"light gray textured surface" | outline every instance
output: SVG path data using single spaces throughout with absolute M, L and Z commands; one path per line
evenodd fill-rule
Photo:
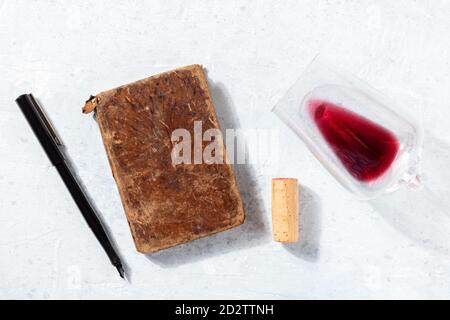
M 356 298 L 450 298 L 449 203 L 450 122 L 447 115 L 450 105 L 450 3 L 446 1 L 70 1 L 0 1 L 0 298 Z M 239 177 L 250 220 L 241 228 L 147 257 L 136 253 L 102 144 L 98 127 L 91 117 L 80 114 L 81 106 L 89 94 L 145 77 L 157 72 L 192 63 L 201 63 L 207 68 L 217 106 L 222 114 L 222 122 L 245 128 L 279 128 L 281 146 L 278 169 L 239 167 Z M 339 64 L 381 90 L 421 121 L 427 132 L 424 165 L 428 186 L 419 194 L 403 191 L 375 203 L 356 201 L 341 188 L 285 126 L 269 111 L 316 53 L 327 53 Z M 14 103 L 15 96 L 29 91 L 39 97 L 63 138 L 80 176 L 102 215 L 131 271 L 131 284 L 119 278 L 85 224 L 56 172 L 51 166 Z M 303 186 L 303 242 L 297 246 L 283 246 L 270 241 L 270 178 L 274 176 L 298 176 Z

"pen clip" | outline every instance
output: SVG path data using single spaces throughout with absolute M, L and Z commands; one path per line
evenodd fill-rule
M 56 130 L 38 101 L 30 94 L 29 97 L 32 104 L 38 116 L 44 125 L 50 135 L 54 141 L 58 146 L 63 146 L 62 140 L 60 138 Z

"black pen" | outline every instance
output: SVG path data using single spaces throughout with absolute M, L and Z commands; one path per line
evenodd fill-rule
M 87 223 L 107 254 L 111 262 L 117 269 L 121 277 L 125 277 L 123 266 L 118 255 L 114 249 L 96 213 L 76 179 L 67 162 L 61 149 L 62 144 L 51 123 L 47 118 L 40 106 L 31 94 L 25 94 L 18 97 L 16 101 L 25 117 L 46 153 L 52 163 L 56 168 Z

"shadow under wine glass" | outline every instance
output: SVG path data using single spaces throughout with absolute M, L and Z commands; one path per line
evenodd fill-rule
M 413 190 L 406 188 L 401 188 L 395 192 L 370 201 L 375 210 L 391 225 L 397 230 L 417 244 L 428 250 L 432 250 L 445 254 L 450 254 L 450 170 L 447 170 L 450 159 L 450 144 L 428 133 L 425 137 L 423 155 L 421 161 L 423 187 L 417 190 Z

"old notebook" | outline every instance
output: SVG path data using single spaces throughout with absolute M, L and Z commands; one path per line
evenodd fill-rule
M 226 161 L 209 164 L 179 163 L 173 163 L 172 156 L 174 145 L 172 134 L 175 129 L 185 129 L 191 134 L 192 140 L 191 154 L 194 155 L 194 122 L 201 121 L 202 131 L 220 128 L 209 91 L 205 75 L 200 65 L 192 65 L 161 74 L 96 95 L 86 102 L 82 112 L 88 113 L 95 110 L 96 116 L 112 170 L 138 251 L 144 253 L 154 252 L 238 226 L 244 222 L 244 210 L 232 168 Z M 218 152 L 222 152 L 226 156 L 222 138 L 220 138 Z M 200 146 L 206 147 L 209 142 L 200 142 Z

